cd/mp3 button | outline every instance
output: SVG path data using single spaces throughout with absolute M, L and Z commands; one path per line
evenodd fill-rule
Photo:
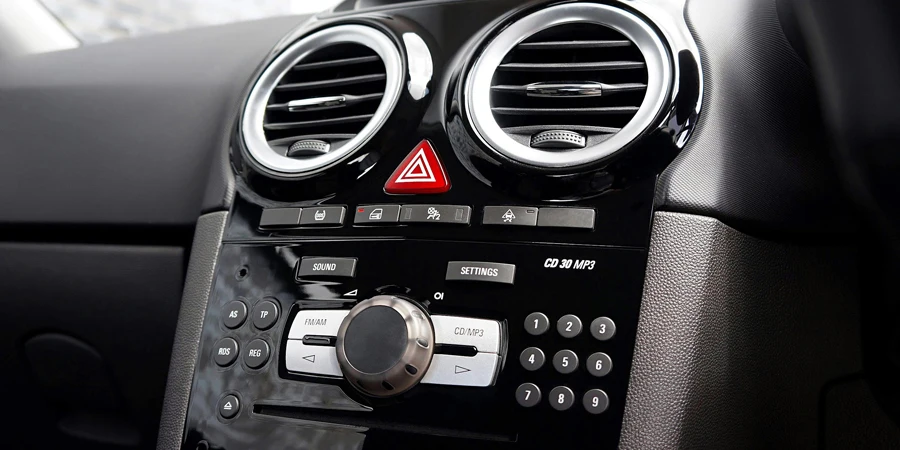
M 475 347 L 478 352 L 499 353 L 501 338 L 500 325 L 498 321 L 463 317 L 435 315 L 431 317 L 434 329 L 436 344 L 448 344 Z
M 452 261 L 448 263 L 445 279 L 449 281 L 477 281 L 498 283 L 505 284 L 514 284 L 516 266 L 511 264 L 488 262 L 460 261 Z

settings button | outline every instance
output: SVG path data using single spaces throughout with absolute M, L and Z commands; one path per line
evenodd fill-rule
M 448 265 L 445 279 L 449 281 L 472 281 L 489 282 L 505 284 L 514 284 L 516 265 L 490 262 L 458 261 L 450 261 Z

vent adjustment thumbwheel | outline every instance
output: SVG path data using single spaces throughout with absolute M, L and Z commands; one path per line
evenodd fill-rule
M 407 391 L 421 380 L 431 363 L 434 347 L 434 335 L 433 326 L 426 312 L 408 300 L 389 295 L 380 295 L 361 302 L 354 307 L 342 322 L 337 335 L 336 348 L 338 361 L 345 377 L 359 391 L 375 397 L 390 397 Z

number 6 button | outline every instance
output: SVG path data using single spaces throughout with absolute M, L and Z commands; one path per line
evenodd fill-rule
M 590 374 L 596 377 L 602 377 L 608 374 L 612 368 L 612 360 L 606 353 L 598 352 L 589 356 L 587 360 L 587 369 Z

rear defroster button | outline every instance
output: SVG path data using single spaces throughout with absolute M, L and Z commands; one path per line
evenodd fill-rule
M 505 284 L 514 284 L 516 265 L 490 262 L 458 261 L 450 261 L 448 265 L 445 279 L 449 281 L 474 281 L 491 282 Z

